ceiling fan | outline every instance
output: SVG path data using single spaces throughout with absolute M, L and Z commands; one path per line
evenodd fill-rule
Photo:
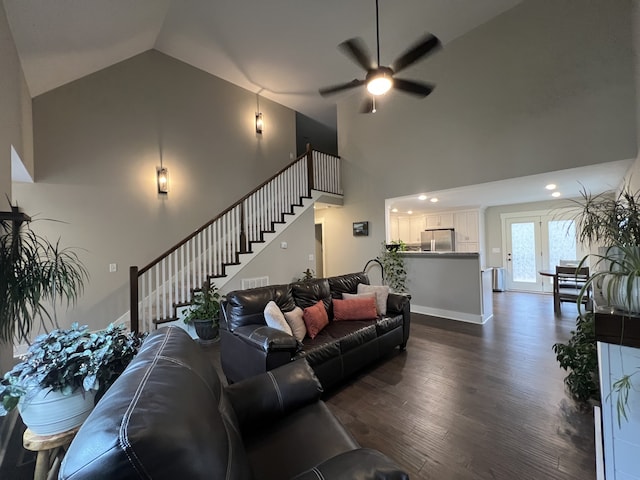
M 394 77 L 395 74 L 408 67 L 440 47 L 441 43 L 438 38 L 431 34 L 426 34 L 410 48 L 401 55 L 389 66 L 380 66 L 380 48 L 379 33 L 378 0 L 376 0 L 376 29 L 377 63 L 373 62 L 363 41 L 359 38 L 352 38 L 338 45 L 339 49 L 347 56 L 367 72 L 364 79 L 355 79 L 349 82 L 319 89 L 319 93 L 323 96 L 328 96 L 342 91 L 361 86 L 366 85 L 367 91 L 372 95 L 367 97 L 361 109 L 361 113 L 370 113 L 375 112 L 375 97 L 386 93 L 392 88 L 422 98 L 430 94 L 436 86 L 432 84 L 419 82 Z

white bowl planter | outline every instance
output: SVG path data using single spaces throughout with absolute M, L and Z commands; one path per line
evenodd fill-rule
M 80 388 L 70 395 L 64 395 L 58 391 L 53 391 L 48 388 L 38 391 L 24 406 L 22 398 L 18 406 L 19 411 L 26 426 L 34 433 L 38 435 L 51 435 L 64 432 L 82 424 L 94 408 L 95 391 L 86 392 Z
M 627 277 L 622 277 L 614 275 L 604 275 L 602 283 L 602 294 L 607 301 L 609 305 L 621 310 L 632 313 L 636 313 L 640 312 L 640 278 L 636 277 L 631 280 Z M 629 280 L 632 282 L 631 296 L 629 299 L 628 290 Z

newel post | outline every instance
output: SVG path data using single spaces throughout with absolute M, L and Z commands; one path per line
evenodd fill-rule
M 139 319 L 138 304 L 139 300 L 138 289 L 138 266 L 130 266 L 130 325 L 131 331 L 135 333 L 139 333 Z
M 248 253 L 247 246 L 247 240 L 245 226 L 245 217 L 244 200 L 240 204 L 240 239 L 239 237 L 240 243 L 240 253 Z
M 314 174 L 313 157 L 313 153 L 312 148 L 310 142 L 306 146 L 307 167 L 308 181 L 308 196 L 311 197 L 311 190 L 315 188 L 314 181 Z

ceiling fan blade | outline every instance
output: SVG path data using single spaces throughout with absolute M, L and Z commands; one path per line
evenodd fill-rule
M 360 113 L 364 114 L 373 113 L 374 104 L 374 100 L 371 96 L 367 96 L 363 102 L 359 112 Z
M 365 70 L 368 71 L 376 67 L 365 44 L 360 38 L 352 38 L 338 45 L 338 47 L 342 52 Z
M 436 86 L 433 84 L 420 83 L 412 81 L 394 78 L 393 88 L 415 96 L 421 97 L 421 98 L 425 97 L 431 93 Z
M 392 70 L 396 73 L 408 67 L 426 55 L 440 47 L 441 43 L 438 38 L 431 34 L 426 34 L 423 38 L 394 61 L 391 65 Z
M 323 88 L 319 89 L 320 95 L 325 96 L 331 95 L 342 91 L 360 86 L 366 83 L 362 80 L 355 79 L 350 82 L 345 83 Z

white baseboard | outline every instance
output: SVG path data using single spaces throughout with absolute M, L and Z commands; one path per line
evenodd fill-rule
M 475 314 L 439 309 L 417 305 L 411 304 L 411 312 L 421 314 L 445 318 L 469 323 L 482 324 L 486 323 L 493 315 L 488 316 L 484 319 L 482 314 Z

